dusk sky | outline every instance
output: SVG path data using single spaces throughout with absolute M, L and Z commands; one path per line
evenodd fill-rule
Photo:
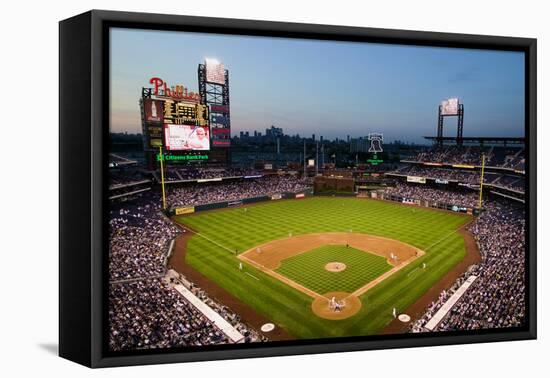
M 181 84 L 198 93 L 197 65 L 207 58 L 215 58 L 223 62 L 229 71 L 232 136 L 242 131 L 264 130 L 272 125 L 283 128 L 285 134 L 309 136 L 314 133 L 329 139 L 364 136 L 371 132 L 382 132 L 386 142 L 398 139 L 422 144 L 424 135 L 436 135 L 438 105 L 444 98 L 459 97 L 465 108 L 464 136 L 524 136 L 524 53 L 342 42 L 258 37 L 231 36 L 178 32 L 111 29 L 111 132 L 141 133 L 139 102 L 142 87 L 150 87 L 149 78 L 158 76 L 171 85 Z M 445 135 L 456 136 L 456 116 L 445 119 Z

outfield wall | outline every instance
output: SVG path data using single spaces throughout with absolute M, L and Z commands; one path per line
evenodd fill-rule
M 479 215 L 479 209 L 477 208 L 467 207 L 460 205 L 446 203 L 434 201 L 430 201 L 390 194 L 388 194 L 381 192 L 374 191 L 370 193 L 371 198 L 384 200 L 396 202 L 409 205 L 423 207 L 440 209 L 447 210 L 453 212 L 463 213 L 473 215 Z
M 168 216 L 191 214 L 197 212 L 227 208 L 235 207 L 244 205 L 283 199 L 299 199 L 314 196 L 313 189 L 297 192 L 287 192 L 228 201 L 192 206 L 188 206 L 174 207 L 168 210 Z M 383 192 L 375 191 L 370 191 L 370 198 L 391 201 L 414 206 L 441 209 L 453 212 L 463 213 L 473 215 L 479 215 L 479 210 L 476 208 L 466 207 L 457 205 L 404 197 L 395 195 L 389 195 Z M 358 196 L 354 193 L 316 193 L 315 196 L 348 197 L 353 197 Z
M 313 189 L 308 189 L 297 193 L 291 192 L 275 193 L 275 194 L 260 196 L 228 201 L 192 206 L 188 206 L 174 207 L 167 211 L 169 216 L 178 215 L 183 215 L 198 212 L 218 209 L 235 207 L 244 205 L 283 199 L 298 199 L 313 196 Z

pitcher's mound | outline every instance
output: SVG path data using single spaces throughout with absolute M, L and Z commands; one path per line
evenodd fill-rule
M 314 300 L 311 306 L 313 313 L 322 318 L 332 320 L 339 320 L 348 318 L 356 314 L 361 309 L 361 302 L 359 298 L 348 293 L 344 292 L 332 292 L 324 294 L 324 297 L 319 297 Z
M 346 264 L 339 262 L 330 262 L 325 265 L 325 269 L 330 272 L 340 272 L 345 270 L 347 266 L 346 265 Z

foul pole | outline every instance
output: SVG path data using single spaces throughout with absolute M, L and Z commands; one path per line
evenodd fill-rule
M 316 172 L 316 176 L 319 172 L 318 168 L 319 164 L 319 150 L 318 146 L 319 148 L 318 142 L 316 142 L 316 158 L 315 162 Z
M 160 162 L 161 180 L 162 194 L 163 206 L 163 210 L 166 210 L 166 205 L 165 186 L 164 173 L 163 162 L 164 158 L 163 157 L 162 150 L 162 146 L 159 146 L 159 158 Z
M 306 141 L 304 137 L 304 157 L 303 155 L 304 161 L 303 159 L 304 167 L 304 176 L 305 178 L 307 174 L 306 171 Z
M 478 206 L 481 211 L 482 205 L 482 196 L 483 192 L 484 174 L 485 160 L 485 156 L 482 152 L 482 160 L 481 173 L 480 182 L 479 201 Z

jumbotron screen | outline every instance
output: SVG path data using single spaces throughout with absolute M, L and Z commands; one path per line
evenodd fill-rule
M 117 28 L 110 29 L 110 138 L 109 278 L 108 347 L 114 354 L 135 352 L 235 348 L 247 342 L 273 346 L 278 342 L 305 344 L 315 340 L 373 340 L 401 334 L 408 338 L 519 329 L 527 326 L 526 259 L 526 184 L 530 167 L 525 136 L 525 56 L 522 52 L 268 37 Z M 475 81 L 468 74 L 475 67 Z
M 457 115 L 458 113 L 459 103 L 459 99 L 457 98 L 448 98 L 450 99 L 443 100 L 441 104 L 441 111 L 442 115 Z
M 225 84 L 225 69 L 223 64 L 217 60 L 213 59 L 209 59 L 205 59 L 206 67 L 206 76 L 207 82 L 219 84 Z
M 209 130 L 207 127 L 186 125 L 166 124 L 164 126 L 165 146 L 168 151 L 205 151 L 210 149 L 210 141 Z

